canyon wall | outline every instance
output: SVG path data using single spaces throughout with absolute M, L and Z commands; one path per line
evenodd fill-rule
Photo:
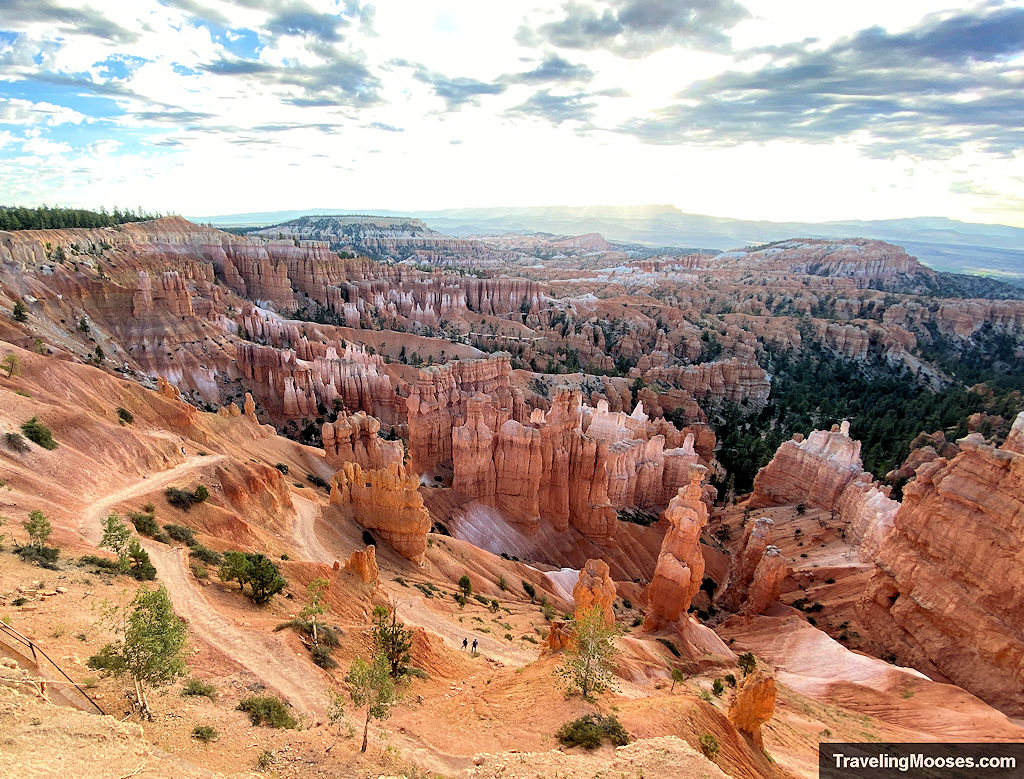
M 881 485 L 863 469 L 860 457 L 860 442 L 849 438 L 849 422 L 845 422 L 829 431 L 813 431 L 805 440 L 798 434 L 781 445 L 772 459 L 755 477 L 752 493 L 746 505 L 750 508 L 804 503 L 835 512 L 846 522 L 847 538 L 860 546 L 861 559 L 872 559 L 891 528 L 899 503 L 889 498 L 889 488 Z
M 1024 715 L 1024 470 L 1024 454 L 1018 444 L 1024 431 L 1024 412 L 1017 417 L 1009 445 L 999 448 L 988 445 L 978 433 L 958 441 L 962 451 L 949 461 L 941 457 L 919 467 L 916 478 L 905 487 L 903 503 L 894 520 L 894 528 L 880 549 L 875 571 L 858 609 L 870 631 L 870 642 L 880 655 L 893 654 L 901 664 L 910 665 L 933 677 L 952 681 L 1012 716 Z

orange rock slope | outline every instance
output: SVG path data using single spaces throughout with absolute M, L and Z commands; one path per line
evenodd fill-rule
M 957 442 L 963 451 L 950 460 L 939 458 L 922 466 L 904 492 L 904 501 L 894 520 L 894 528 L 879 553 L 876 571 L 860 605 L 861 616 L 871 627 L 871 643 L 879 654 L 893 653 L 900 662 L 960 685 L 995 706 L 1019 716 L 1024 712 L 1024 533 L 1024 452 L 1020 446 L 1024 423 L 1024 412 L 1017 417 L 1011 437 L 1002 449 L 987 445 L 978 433 Z

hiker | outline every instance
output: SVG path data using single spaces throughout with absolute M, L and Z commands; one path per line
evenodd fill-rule
M 187 456 L 186 454 L 186 450 L 184 446 L 181 447 L 181 452 L 183 456 Z
M 472 653 L 475 654 L 477 653 L 478 640 L 475 637 L 474 640 L 472 644 Z
M 464 637 L 462 644 L 462 650 L 466 651 L 468 643 L 468 639 Z

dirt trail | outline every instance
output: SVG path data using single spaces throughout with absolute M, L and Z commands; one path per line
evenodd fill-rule
M 113 506 L 134 497 L 165 487 L 173 481 L 192 471 L 225 459 L 224 455 L 191 456 L 182 463 L 170 469 L 151 475 L 114 492 L 108 494 L 90 504 L 81 515 L 78 528 L 79 535 L 94 544 L 98 544 L 102 536 L 100 523 Z
M 187 551 L 144 539 L 143 544 L 157 569 L 159 581 L 166 586 L 177 613 L 188 621 L 190 630 L 209 644 L 240 663 L 281 694 L 299 711 L 315 716 L 323 714 L 325 707 L 324 684 L 318 669 L 306 658 L 294 657 L 277 635 L 237 627 L 213 608 L 199 589 L 190 582 Z M 94 501 L 82 514 L 79 524 L 79 535 L 97 544 L 101 537 L 100 522 L 112 507 L 131 498 L 162 488 L 186 474 L 224 459 L 223 455 L 191 457 L 176 467 L 145 478 Z M 281 660 L 286 657 L 294 661 L 284 665 Z
M 191 583 L 187 567 L 187 551 L 183 548 L 170 548 L 157 542 L 144 542 L 145 546 L 157 568 L 160 581 L 167 587 L 177 613 L 188 621 L 189 628 L 209 644 L 241 664 L 260 678 L 263 683 L 279 692 L 298 710 L 313 716 L 324 715 L 326 697 L 324 681 L 319 670 L 306 658 L 294 655 L 275 634 L 238 627 L 212 607 L 199 589 Z
M 298 550 L 306 560 L 331 565 L 340 558 L 327 551 L 320 541 L 315 529 L 315 522 L 321 517 L 322 506 L 318 501 L 312 500 L 293 493 L 292 499 L 296 512 L 296 516 L 292 529 L 293 540 Z

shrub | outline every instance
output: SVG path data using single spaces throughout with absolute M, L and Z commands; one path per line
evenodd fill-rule
M 23 597 L 19 597 L 12 600 L 12 605 L 18 607 L 22 606 L 27 602 L 27 598 Z
M 673 642 L 668 639 L 664 638 L 657 638 L 656 640 L 667 648 L 676 658 L 680 658 L 681 656 L 680 652 Z
M 454 593 L 453 597 L 460 607 L 461 608 L 465 606 L 467 602 L 466 597 L 460 593 Z
M 508 587 L 505 577 L 502 574 L 499 578 L 497 583 L 500 590 L 502 591 L 506 591 Z
M 13 432 L 9 432 L 5 434 L 5 444 L 12 450 L 19 453 L 24 453 L 30 451 L 30 448 L 21 434 Z
M 298 726 L 298 722 L 289 712 L 284 702 L 273 696 L 266 695 L 260 696 L 253 695 L 245 698 L 238 704 L 237 709 L 248 714 L 251 722 L 254 726 L 265 724 L 273 728 L 288 729 L 293 729 Z
M 718 756 L 720 750 L 718 742 L 714 735 L 710 734 L 704 734 L 699 739 L 699 744 L 702 752 L 709 758 L 713 760 Z
M 129 574 L 134 578 L 140 581 L 151 581 L 155 579 L 156 575 L 156 569 L 152 564 L 147 551 L 141 545 L 137 538 L 133 538 L 128 548 L 129 570 Z
M 276 761 L 276 754 L 271 750 L 264 750 L 257 759 L 256 764 L 256 769 L 260 771 L 264 771 L 271 767 Z
M 153 513 L 133 512 L 129 512 L 128 517 L 137 531 L 141 534 L 152 537 L 159 535 L 161 531 L 155 521 L 155 516 Z
M 755 670 L 757 665 L 756 657 L 750 651 L 741 655 L 738 660 L 738 664 L 746 677 Z
M 38 421 L 37 417 L 33 417 L 21 425 L 21 429 L 24 436 L 44 449 L 51 450 L 55 449 L 59 445 L 53 440 L 51 430 Z
M 312 661 L 318 666 L 325 669 L 331 669 L 338 666 L 331 656 L 331 648 L 321 643 L 317 643 L 311 649 Z
M 529 582 L 522 580 L 521 584 L 524 591 L 532 600 L 536 597 L 536 590 L 534 586 Z
M 209 574 L 207 569 L 203 563 L 197 560 L 191 560 L 189 567 L 191 572 L 196 579 L 204 580 L 208 578 Z
M 307 474 L 306 477 L 307 481 L 308 481 L 315 486 L 325 489 L 329 489 L 329 483 L 321 477 L 314 474 Z
M 563 724 L 556 734 L 556 738 L 564 745 L 570 747 L 579 746 L 589 749 L 594 749 L 600 746 L 605 738 L 616 746 L 623 746 L 629 743 L 629 735 L 617 718 L 613 715 L 588 714 L 573 721 Z
M 146 503 L 142 508 L 143 511 L 149 513 L 155 513 L 155 505 L 152 503 Z
M 79 558 L 77 562 L 78 566 L 92 565 L 100 569 L 116 573 L 122 572 L 119 561 L 101 557 L 94 555 L 86 555 Z
M 210 494 L 207 488 L 203 485 L 199 485 L 192 491 L 176 488 L 168 488 L 165 492 L 165 496 L 168 503 L 186 512 L 195 504 L 204 502 L 209 499 Z
M 468 597 L 472 592 L 472 588 L 471 581 L 467 574 L 463 574 L 458 581 L 458 586 L 464 596 Z
M 169 537 L 176 541 L 184 543 L 190 547 L 198 543 L 193 530 L 184 526 L 173 524 L 168 524 L 163 526 Z
M 206 547 L 199 543 L 194 543 L 190 548 L 190 556 L 194 557 L 203 563 L 210 565 L 221 565 L 222 557 L 219 553 Z
M 193 677 L 187 681 L 182 690 L 182 696 L 188 696 L 207 697 L 210 701 L 215 701 L 217 696 L 217 691 L 215 686 Z
M 56 562 L 60 553 L 60 549 L 43 546 L 27 545 L 14 547 L 13 551 L 21 557 L 24 562 L 29 563 L 35 562 L 40 567 L 50 570 L 59 570 Z
M 721 696 L 724 691 L 724 684 L 722 679 L 717 678 L 713 680 L 712 691 L 715 696 Z
M 725 675 L 724 680 L 729 686 L 735 688 L 737 684 L 736 677 L 732 674 Z
M 217 739 L 219 734 L 215 728 L 209 725 L 196 725 L 192 732 L 192 737 L 205 743 L 209 743 L 209 742 Z
M 275 464 L 275 468 L 279 470 L 282 474 L 287 475 L 290 469 L 288 465 L 280 462 Z
M 118 407 L 116 410 L 119 421 L 122 424 L 132 424 L 134 421 L 134 417 L 132 413 L 123 407 Z

